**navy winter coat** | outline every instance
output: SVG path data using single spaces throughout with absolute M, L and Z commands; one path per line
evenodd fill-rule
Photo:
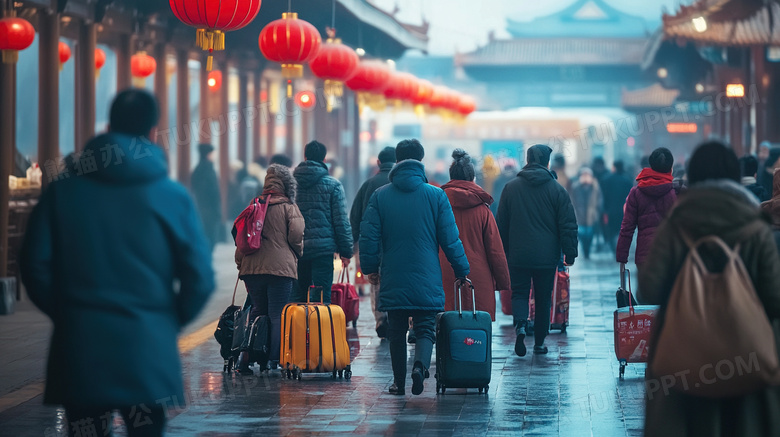
M 360 255 L 361 268 L 364 274 L 380 273 L 379 311 L 407 310 L 443 311 L 445 303 L 439 259 L 439 247 L 443 251 L 458 277 L 465 277 L 471 272 L 458 231 L 450 203 L 444 191 L 427 183 L 424 166 L 420 161 L 409 160 L 400 162 L 389 174 L 390 184 L 378 189 L 371 198 L 361 224 Z
M 22 249 L 20 265 L 24 284 L 32 301 L 53 320 L 54 327 L 48 359 L 45 403 L 78 408 L 115 408 L 144 404 L 151 407 L 160 402 L 184 401 L 177 337 L 182 327 L 193 319 L 203 307 L 215 286 L 210 252 L 192 199 L 184 188 L 167 177 L 167 165 L 161 148 L 121 134 L 110 133 L 96 137 L 87 144 L 80 161 L 81 176 L 71 174 L 51 184 L 32 213 Z M 174 281 L 180 281 L 179 290 L 174 289 Z
M 371 197 L 377 189 L 389 183 L 389 174 L 396 163 L 382 163 L 379 168 L 379 172 L 375 175 L 367 180 L 361 187 L 358 192 L 353 203 L 350 214 L 350 223 L 352 228 L 354 242 L 358 242 L 360 237 L 360 226 L 362 219 Z
M 571 263 L 577 257 L 578 231 L 577 221 L 569 194 L 555 179 L 552 173 L 546 168 L 537 164 L 530 164 L 525 166 L 516 179 L 506 185 L 501 196 L 497 220 L 509 267 L 536 269 L 553 268 L 559 264 L 561 251 Z
M 353 254 L 353 243 L 352 232 L 346 207 L 345 193 L 341 183 L 329 175 L 327 167 L 324 163 L 313 161 L 304 161 L 294 170 L 294 175 L 298 183 L 298 191 L 297 204 L 305 220 L 304 247 L 303 260 L 339 253 L 341 257 L 351 258 Z

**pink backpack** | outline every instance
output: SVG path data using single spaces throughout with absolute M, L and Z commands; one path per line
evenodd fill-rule
M 244 255 L 249 255 L 259 250 L 262 243 L 262 232 L 267 211 L 271 197 L 270 195 L 266 197 L 263 196 L 255 198 L 248 207 L 243 210 L 235 220 L 233 232 L 237 249 Z

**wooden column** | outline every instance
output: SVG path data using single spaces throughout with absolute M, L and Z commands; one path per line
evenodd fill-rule
M 362 182 L 363 176 L 361 170 L 361 163 L 362 165 L 361 154 L 360 129 L 361 129 L 359 108 L 356 94 L 350 91 L 348 94 L 350 98 L 349 101 L 352 123 L 352 131 L 353 157 L 352 166 L 348 171 L 352 173 L 355 178 L 353 184 L 353 193 L 357 193 Z
M 220 126 L 219 131 L 219 140 L 218 142 L 220 187 L 222 204 L 223 220 L 228 218 L 228 195 L 231 176 L 230 167 L 229 144 L 229 124 L 228 120 L 229 100 L 229 88 L 228 67 L 227 62 L 220 62 L 223 74 L 223 82 L 218 94 L 218 104 L 214 106 L 219 108 L 219 117 L 217 117 L 220 123 L 225 123 L 225 126 Z
M 239 97 L 238 102 L 239 120 L 237 125 L 238 133 L 238 158 L 244 163 L 245 169 L 252 158 L 248 158 L 248 122 L 245 117 L 247 113 L 248 103 L 248 86 L 249 84 L 247 72 L 243 69 L 239 68 Z
M 59 155 L 59 19 L 57 12 L 42 10 L 39 13 L 39 63 L 38 122 L 40 127 L 38 131 L 38 161 L 43 172 L 42 177 L 42 183 L 45 188 L 56 174 L 46 174 L 55 168 Z
M 188 62 L 189 60 L 189 53 L 187 49 L 177 50 L 177 109 L 176 113 L 177 119 L 174 138 L 176 139 L 177 149 L 177 180 L 188 188 L 190 184 L 190 161 L 191 139 L 196 134 L 192 131 L 190 109 L 189 78 Z
M 209 73 L 206 69 L 206 59 L 205 55 L 201 61 L 200 84 L 200 103 L 199 107 L 200 113 L 200 117 L 199 124 L 206 124 L 206 127 L 201 127 L 198 131 L 198 139 L 199 143 L 207 143 L 212 144 L 212 138 L 210 125 L 208 120 L 211 114 L 210 107 L 210 90 L 207 82 Z M 205 136 L 203 132 L 208 133 Z
M 282 100 L 282 108 L 280 108 L 280 112 L 284 117 L 286 129 L 285 130 L 286 137 L 285 146 L 285 153 L 295 162 L 296 158 L 295 153 L 294 135 L 295 131 L 295 119 L 294 115 L 295 111 L 295 106 L 294 97 L 286 97 L 286 93 L 285 96 Z
M 261 79 L 261 70 L 259 69 L 253 73 L 253 97 L 252 101 L 255 108 L 258 112 L 257 116 L 253 121 L 251 128 L 252 134 L 252 160 L 264 155 L 261 142 L 261 132 L 262 120 L 267 112 L 263 110 L 260 98 L 261 88 L 262 84 Z
M 76 85 L 77 105 L 75 116 L 77 135 L 77 141 L 74 148 L 78 151 L 82 150 L 86 142 L 94 136 L 95 132 L 96 79 L 95 59 L 96 39 L 96 24 L 82 22 L 79 26 L 79 33 L 77 57 L 78 70 L 76 76 L 77 87 Z
M 159 114 L 159 120 L 156 128 L 157 132 L 153 137 L 155 142 L 164 148 L 166 155 L 170 155 L 170 129 L 169 108 L 168 87 L 166 75 L 166 61 L 167 53 L 165 44 L 158 44 L 154 46 L 154 57 L 156 61 L 156 69 L 154 77 L 154 92 L 158 102 Z
M 117 90 L 120 91 L 131 87 L 131 57 L 133 52 L 132 47 L 133 40 L 132 35 L 122 34 L 119 37 L 119 41 L 115 51 L 117 59 Z
M 8 236 L 10 192 L 8 180 L 13 168 L 15 150 L 14 129 L 16 109 L 14 94 L 14 76 L 15 64 L 8 64 L 0 62 L 0 107 L 4 108 L 0 113 L 0 278 L 7 276 L 8 256 Z M 7 12 L 0 6 L 0 16 L 7 17 Z
M 275 142 L 276 118 L 277 114 L 272 111 L 274 110 L 278 112 L 280 108 L 271 108 L 270 105 L 271 88 L 275 85 L 272 80 L 268 79 L 265 82 L 268 101 L 268 107 L 267 112 L 268 116 L 266 130 L 266 154 L 269 160 L 269 161 L 275 153 L 276 155 Z

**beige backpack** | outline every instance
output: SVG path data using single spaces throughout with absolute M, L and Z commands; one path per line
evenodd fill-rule
M 664 389 L 669 388 L 696 396 L 719 398 L 745 395 L 779 382 L 780 366 L 773 329 L 739 253 L 739 244 L 733 250 L 718 236 L 706 236 L 695 242 L 683 236 L 690 250 L 678 275 L 670 296 L 650 367 L 650 371 Z M 703 262 L 698 250 L 703 243 L 714 243 L 728 257 L 723 271 L 718 273 L 710 272 Z

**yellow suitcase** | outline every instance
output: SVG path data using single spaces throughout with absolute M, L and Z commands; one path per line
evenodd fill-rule
M 280 364 L 289 379 L 301 379 L 302 373 L 332 373 L 333 377 L 351 378 L 350 351 L 346 335 L 346 319 L 342 308 L 337 305 L 325 305 L 321 302 L 291 303 L 284 307 L 282 316 L 281 347 L 281 357 Z

